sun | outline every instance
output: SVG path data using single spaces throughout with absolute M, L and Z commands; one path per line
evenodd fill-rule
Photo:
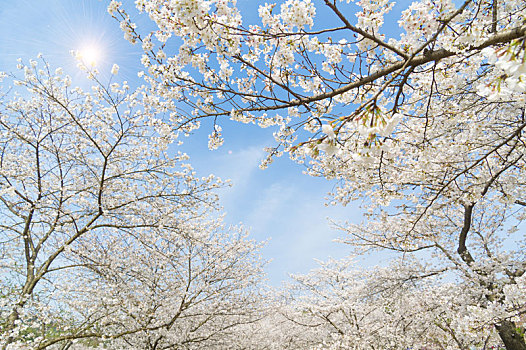
M 86 45 L 84 46 L 79 50 L 80 58 L 85 65 L 93 67 L 100 63 L 102 58 L 102 53 L 101 48 L 95 45 L 91 44 L 90 45 Z

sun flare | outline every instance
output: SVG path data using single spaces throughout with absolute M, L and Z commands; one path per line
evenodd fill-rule
M 88 66 L 95 66 L 100 63 L 102 57 L 102 53 L 99 47 L 98 47 L 94 45 L 86 45 L 79 50 L 80 57 L 84 64 Z

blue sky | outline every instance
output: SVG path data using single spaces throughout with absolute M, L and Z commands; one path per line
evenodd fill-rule
M 229 122 L 222 125 L 226 143 L 218 151 L 208 151 L 206 130 L 201 131 L 186 140 L 183 148 L 191 157 L 191 162 L 199 175 L 215 174 L 225 179 L 232 179 L 233 187 L 221 191 L 221 202 L 226 212 L 226 222 L 230 224 L 242 223 L 251 229 L 251 237 L 259 241 L 270 239 L 263 251 L 264 258 L 271 260 L 267 268 L 270 283 L 278 286 L 290 273 L 303 273 L 316 266 L 314 259 L 338 258 L 344 256 L 349 250 L 343 245 L 331 241 L 342 234 L 331 229 L 327 218 L 357 222 L 362 219 L 357 205 L 344 207 L 328 207 L 324 205 L 327 194 L 333 188 L 334 183 L 302 174 L 303 167 L 294 163 L 284 156 L 276 161 L 266 170 L 260 170 L 257 165 L 264 156 L 263 147 L 273 145 L 272 130 Z M 106 2 L 97 0 L 0 0 L 0 71 L 13 71 L 18 57 L 25 59 L 34 58 L 40 52 L 53 67 L 62 66 L 69 75 L 81 77 L 70 51 L 79 50 L 88 45 L 99 47 L 103 57 L 99 65 L 102 74 L 108 76 L 113 63 L 120 65 L 119 78 L 140 84 L 135 72 L 141 69 L 139 47 L 134 47 L 125 41 L 117 23 L 106 13 Z M 252 17 L 245 19 L 250 22 L 255 20 L 254 11 L 249 11 Z M 241 0 L 240 6 L 249 0 Z

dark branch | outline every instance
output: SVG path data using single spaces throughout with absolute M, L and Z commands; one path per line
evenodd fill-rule
M 464 205 L 465 210 L 464 213 L 464 222 L 459 238 L 459 243 L 457 251 L 461 258 L 465 262 L 470 266 L 474 261 L 473 257 L 467 249 L 466 245 L 466 241 L 468 233 L 471 227 L 472 218 L 472 214 L 474 206 L 474 204 Z

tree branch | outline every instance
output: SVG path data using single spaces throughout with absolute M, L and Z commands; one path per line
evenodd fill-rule
M 345 25 L 349 29 L 354 32 L 359 34 L 365 38 L 371 40 L 377 44 L 389 50 L 394 52 L 405 59 L 409 58 L 408 54 L 393 46 L 386 43 L 375 36 L 359 28 L 352 25 L 347 19 L 339 10 L 336 6 L 335 3 L 331 3 L 329 0 L 325 0 L 325 4 L 333 10 L 333 11 L 340 19 Z
M 470 265 L 474 262 L 473 257 L 467 249 L 466 244 L 467 235 L 471 227 L 472 218 L 472 214 L 474 206 L 474 203 L 464 206 L 465 210 L 464 211 L 464 222 L 459 238 L 459 243 L 457 251 L 461 257 L 463 261 Z

